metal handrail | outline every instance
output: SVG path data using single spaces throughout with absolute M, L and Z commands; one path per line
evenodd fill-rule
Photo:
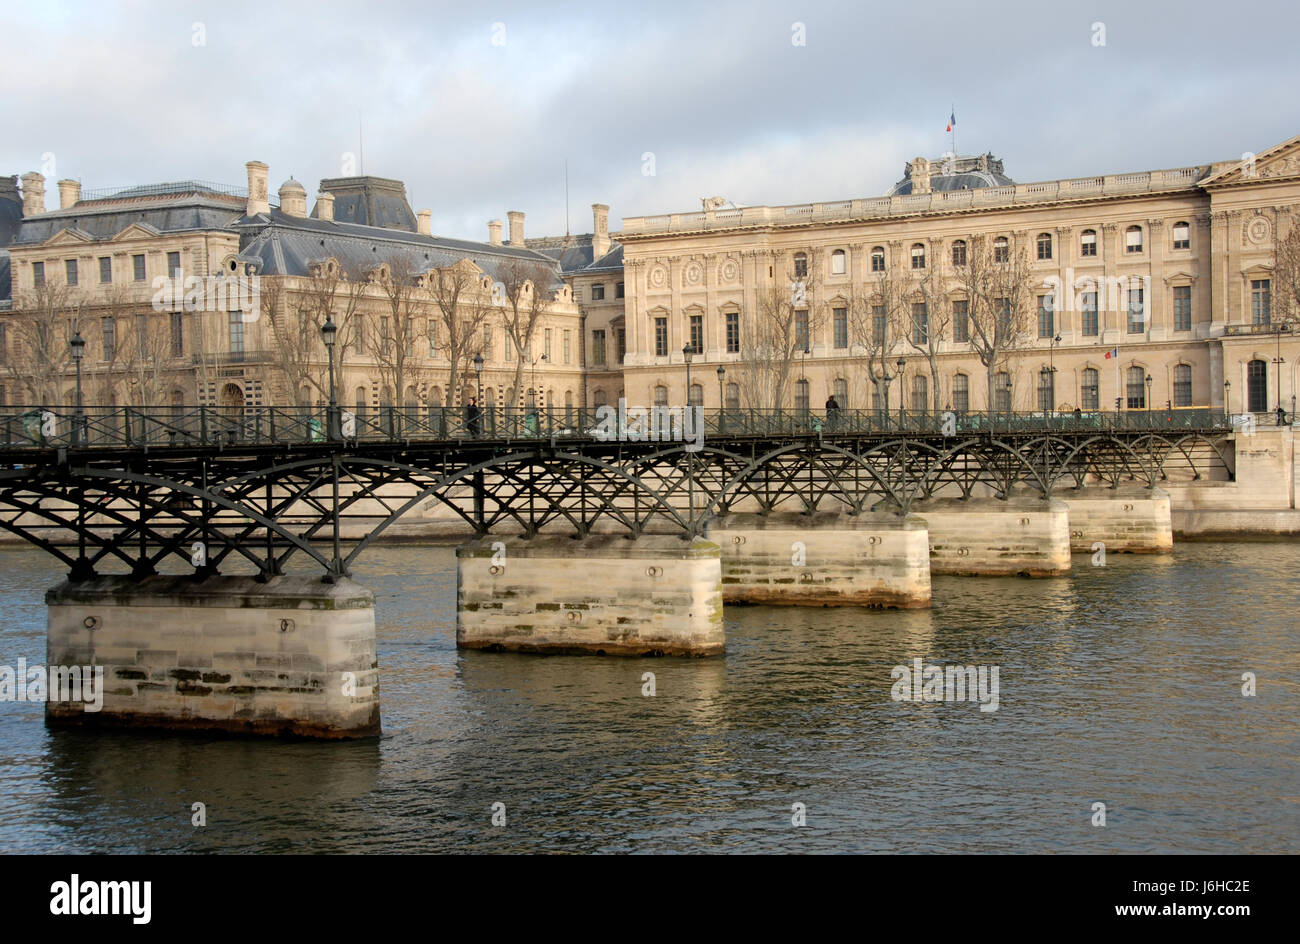
M 331 429 L 327 408 L 310 407 L 101 407 L 22 406 L 0 408 L 0 448 L 148 448 L 326 443 Z M 999 412 L 835 410 L 702 409 L 702 438 L 898 435 L 956 436 L 1022 432 L 1232 430 L 1231 416 L 1218 408 L 1192 407 L 1157 410 L 1134 409 L 1117 412 Z M 564 439 L 638 441 L 696 440 L 701 436 L 693 415 L 688 422 L 681 406 L 625 409 L 621 417 L 616 408 L 485 408 L 476 415 L 464 407 L 385 407 L 351 410 L 339 407 L 338 430 L 343 441 L 380 442 Z

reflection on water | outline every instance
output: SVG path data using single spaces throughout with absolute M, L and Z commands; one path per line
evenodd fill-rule
M 1079 554 L 1073 576 L 1054 580 L 935 578 L 932 611 L 729 608 L 726 658 L 633 660 L 456 652 L 454 552 L 448 548 L 380 548 L 371 552 L 358 576 L 376 591 L 385 737 L 374 743 L 327 744 L 46 730 L 40 705 L 0 704 L 0 850 L 11 852 L 244 851 L 883 851 L 1300 852 L 1296 589 L 1300 549 L 1290 544 L 1183 545 L 1172 558 L 1110 555 L 1101 569 Z M 0 665 L 44 660 L 44 591 L 60 574 L 38 551 L 0 550 Z M 916 657 L 932 663 L 1000 666 L 1000 709 L 890 701 L 890 668 Z M 1107 803 L 1108 826 L 1090 826 L 1092 802 Z M 1241 697 L 1244 671 L 1258 674 L 1259 695 Z M 207 804 L 207 827 L 190 826 L 193 802 Z M 790 825 L 795 801 L 807 806 L 807 827 Z M 491 806 L 505 803 L 507 826 L 491 825 Z M 656 697 L 641 695 L 646 671 L 655 673 Z

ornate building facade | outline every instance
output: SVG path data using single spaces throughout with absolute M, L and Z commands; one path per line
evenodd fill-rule
M 1097 410 L 1229 405 L 1232 411 L 1294 410 L 1300 345 L 1295 341 L 1295 237 L 1283 254 L 1300 200 L 1300 138 L 1294 138 L 1247 159 L 1154 171 L 1017 185 L 991 155 L 943 161 L 912 160 L 889 196 L 792 206 L 729 207 L 715 197 L 701 211 L 625 219 L 621 234 L 626 287 L 627 354 L 623 378 L 630 402 L 681 402 L 687 397 L 684 347 L 692 346 L 692 399 L 708 406 L 820 407 L 832 393 L 841 408 L 883 408 L 891 402 L 908 410 Z M 994 262 L 1021 270 L 1027 312 L 1014 343 L 1002 345 L 990 365 L 979 358 L 972 266 L 977 246 Z M 789 363 L 780 404 L 765 390 L 746 390 L 743 377 L 774 350 Z M 783 347 L 768 330 L 755 354 L 754 323 L 784 317 L 772 297 L 795 298 L 786 308 L 794 330 Z M 882 324 L 880 297 L 896 290 L 905 316 L 882 348 L 872 329 Z M 855 311 L 863 311 L 864 330 L 854 330 Z

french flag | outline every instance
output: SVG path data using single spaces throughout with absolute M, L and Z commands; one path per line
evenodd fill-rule
M 1111 350 L 1105 353 L 1104 357 L 1107 359 L 1118 358 L 1118 347 L 1116 347 Z
M 955 111 L 950 113 L 950 117 L 946 132 L 951 132 L 955 126 L 956 122 L 955 115 Z

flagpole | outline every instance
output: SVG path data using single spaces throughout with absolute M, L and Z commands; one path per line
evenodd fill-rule
M 956 123 L 952 120 L 951 127 L 951 138 L 950 142 L 951 150 L 955 159 L 957 153 L 955 143 Z M 955 105 L 950 105 L 950 118 L 955 118 Z

